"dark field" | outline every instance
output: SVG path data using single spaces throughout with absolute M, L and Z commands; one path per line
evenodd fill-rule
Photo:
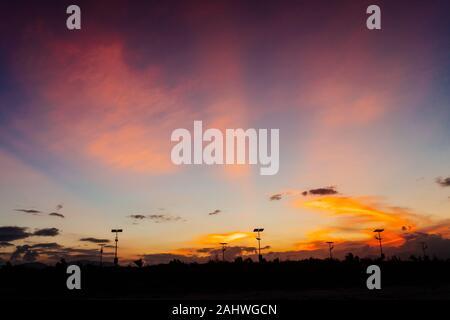
M 0 269 L 0 299 L 106 299 L 197 300 L 221 299 L 278 300 L 330 299 L 335 300 L 368 300 L 417 299 L 421 300 L 450 299 L 450 261 L 401 261 L 397 260 L 379 261 L 349 259 L 344 261 L 311 260 L 255 263 L 242 261 L 233 263 L 213 262 L 205 264 L 186 264 L 175 262 L 169 264 L 143 267 L 101 267 L 85 264 L 81 268 L 81 290 L 68 290 L 66 286 L 66 264 L 37 269 L 29 266 L 5 266 Z M 366 272 L 367 266 L 374 264 L 381 266 L 381 290 L 367 290 L 366 281 L 369 276 Z

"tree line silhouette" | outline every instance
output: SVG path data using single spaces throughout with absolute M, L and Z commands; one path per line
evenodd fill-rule
M 291 299 L 302 297 L 310 297 L 315 292 L 321 292 L 321 297 L 340 297 L 336 294 L 343 289 L 349 297 L 357 299 L 362 298 L 361 293 L 369 294 L 366 285 L 367 274 L 366 270 L 369 265 L 376 264 L 382 268 L 382 289 L 377 293 L 371 292 L 369 297 L 386 298 L 404 298 L 413 295 L 419 298 L 450 298 L 450 260 L 431 259 L 413 256 L 405 261 L 394 256 L 388 259 L 372 259 L 360 258 L 350 253 L 343 260 L 331 259 L 308 259 L 293 261 L 281 261 L 277 259 L 268 262 L 263 258 L 259 263 L 247 258 L 238 257 L 232 262 L 212 260 L 207 263 L 184 263 L 176 259 L 167 264 L 143 266 L 143 260 L 136 260 L 133 266 L 102 266 L 91 264 L 81 264 L 82 276 L 82 290 L 68 291 L 66 285 L 68 263 L 63 259 L 54 266 L 46 266 L 39 269 L 24 265 L 15 265 L 7 264 L 0 269 L 0 297 L 5 298 L 33 299 L 38 298 L 127 298 L 172 299 L 204 297 L 217 298 L 224 297 L 243 298 L 247 297 L 270 298 L 283 297 Z

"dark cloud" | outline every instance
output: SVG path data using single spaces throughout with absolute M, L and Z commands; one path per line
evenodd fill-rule
M 39 229 L 32 233 L 26 232 L 27 228 L 25 227 L 9 226 L 0 227 L 0 242 L 6 242 L 18 240 L 27 238 L 31 236 L 56 236 L 59 234 L 59 230 L 56 228 L 49 228 Z
M 87 255 L 93 256 L 97 258 L 99 253 L 99 249 L 97 248 L 81 248 L 66 247 L 59 253 L 68 256 L 81 256 L 79 255 L 89 256 Z M 110 252 L 104 252 L 107 255 L 112 253 Z
M 222 247 L 205 247 L 207 248 L 191 249 L 191 254 L 184 255 L 180 254 L 164 253 L 147 254 L 142 256 L 147 264 L 166 264 L 174 260 L 178 260 L 187 263 L 205 263 L 211 260 L 220 259 L 221 261 L 222 253 Z M 225 259 L 228 261 L 234 261 L 234 259 L 241 256 L 244 258 L 253 257 L 256 259 L 257 249 L 256 247 L 237 246 L 227 246 L 225 252 Z M 261 250 L 270 249 L 270 246 L 266 246 Z
M 257 252 L 257 248 L 256 247 L 234 246 L 226 246 L 226 255 L 228 259 L 233 259 L 238 256 L 250 254 L 253 254 Z M 214 258 L 217 255 L 221 255 L 222 253 L 222 248 L 221 248 L 215 247 L 217 248 L 201 248 L 196 250 L 197 253 L 203 254 L 208 253 L 210 256 L 210 258 Z M 267 247 L 261 248 L 262 250 L 270 248 L 268 245 Z
M 38 215 L 44 212 L 34 209 L 15 209 L 15 211 L 27 213 L 27 214 Z M 63 218 L 65 218 L 65 216 L 57 211 L 61 210 L 63 207 L 63 205 L 62 204 L 58 204 L 55 211 L 48 214 L 49 216 L 53 216 Z
M 59 230 L 56 228 L 42 228 L 44 229 L 39 229 L 34 232 L 33 235 L 36 236 L 49 236 L 51 237 L 59 235 Z
M 40 259 L 48 263 L 55 263 L 62 258 L 66 259 L 68 261 L 77 261 L 81 260 L 98 262 L 99 249 L 92 249 L 76 248 L 64 247 L 56 243 L 37 243 L 39 244 L 17 246 L 14 252 L 11 253 L 10 259 L 12 262 L 19 263 L 33 262 Z M 104 252 L 104 257 L 112 257 L 112 252 Z
M 141 214 L 135 214 L 127 216 L 133 219 L 142 220 L 146 218 L 146 216 Z
M 53 264 L 57 262 L 62 258 L 69 262 L 72 261 L 78 261 L 98 263 L 99 257 L 99 248 L 89 248 L 65 247 L 54 242 L 49 243 L 40 243 L 20 245 L 16 246 L 12 252 L 7 253 L 1 251 L 0 256 L 4 257 L 15 263 L 22 263 L 33 262 L 37 260 L 50 264 Z M 107 259 L 111 258 L 111 264 L 112 262 L 113 250 L 105 250 L 103 253 L 104 258 Z M 113 246 L 106 246 L 103 248 L 109 248 Z
M 331 187 L 326 187 L 314 189 L 311 189 L 307 192 L 311 195 L 331 195 L 339 193 L 336 190 L 334 186 L 329 186 Z M 306 195 L 304 193 L 304 192 L 302 194 Z
M 303 191 L 290 191 L 279 193 L 274 194 L 270 196 L 269 200 L 272 201 L 278 201 L 282 199 L 287 196 L 297 196 L 299 193 L 304 196 L 310 195 L 314 196 L 333 195 L 338 194 L 338 191 L 337 191 L 335 186 L 327 186 L 329 187 L 324 187 L 311 189 Z
M 127 216 L 135 220 L 143 220 L 147 219 L 152 221 L 156 223 L 166 222 L 179 221 L 183 220 L 182 218 L 178 216 L 174 216 L 166 214 L 152 214 L 148 215 L 138 214 L 135 214 Z
M 182 218 L 178 216 L 174 216 L 162 214 L 151 214 L 153 215 L 148 215 L 147 218 L 155 222 L 155 223 L 168 222 L 174 221 L 178 221 L 182 220 Z
M 279 194 L 275 194 L 271 196 L 270 197 L 270 201 L 277 201 L 282 199 L 282 194 L 278 193 Z
M 59 261 L 62 257 L 68 261 L 82 260 L 89 261 L 98 262 L 99 258 L 100 248 L 82 248 L 64 247 L 57 250 L 52 250 L 46 251 L 40 250 L 39 253 L 42 254 L 46 254 L 48 260 L 53 261 Z M 112 250 L 103 250 L 103 257 L 106 258 L 112 257 L 114 253 Z
M 217 209 L 213 211 L 208 213 L 208 215 L 216 215 L 222 212 L 221 210 Z
M 436 183 L 440 185 L 442 187 L 449 187 L 450 185 L 450 177 L 445 178 L 439 177 L 437 178 L 436 179 Z
M 423 254 L 422 248 L 422 244 L 426 244 L 427 247 L 426 254 L 431 257 L 435 256 L 442 259 L 446 259 L 450 258 L 450 239 L 447 239 L 438 234 L 431 234 L 420 232 L 416 232 L 414 233 L 410 233 L 403 235 L 404 239 L 406 240 L 404 244 L 397 248 L 392 248 L 388 249 L 388 253 L 395 254 L 401 257 L 409 258 L 411 255 L 422 256 Z
M 34 246 L 24 245 L 22 246 L 17 246 L 15 251 L 11 254 L 10 260 L 14 262 L 26 262 L 24 263 L 34 262 L 38 259 L 40 255 L 38 250 L 33 250 Z
M 15 209 L 15 211 L 22 212 L 30 214 L 37 214 L 41 213 L 41 211 L 33 209 Z
M 53 243 L 55 242 L 51 243 L 40 243 L 31 245 L 30 247 L 34 249 L 59 249 L 63 247 L 57 243 Z
M 47 244 L 41 244 L 18 246 L 11 256 L 11 260 L 17 263 L 30 262 L 30 259 L 37 258 L 49 264 L 58 262 L 62 258 L 69 262 L 74 261 L 78 261 L 98 263 L 99 257 L 99 248 L 82 248 L 64 247 L 55 243 Z M 107 263 L 107 259 L 111 258 L 111 264 L 112 262 L 113 251 L 104 250 L 103 254 L 104 260 Z
M 5 241 L 1 241 L 3 242 L 0 242 L 0 248 L 8 247 L 13 246 L 14 246 L 13 244 Z
M 39 253 L 37 251 L 33 250 L 27 250 L 24 254 L 22 258 L 23 262 L 35 262 L 39 256 Z
M 63 218 L 64 218 L 66 217 L 62 214 L 55 212 L 51 212 L 53 213 L 49 213 L 49 216 L 53 216 Z
M 81 238 L 80 241 L 87 242 L 89 242 L 98 244 L 103 243 L 108 243 L 111 241 L 108 239 L 101 239 L 92 237 L 89 237 L 85 238 Z
M 4 227 L 0 227 L 0 241 L 11 241 L 23 239 L 29 237 L 30 235 L 27 231 L 26 233 L 27 228 L 23 227 L 9 226 L 2 226 Z

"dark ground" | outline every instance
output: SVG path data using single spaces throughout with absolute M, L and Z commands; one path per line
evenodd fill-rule
M 450 300 L 450 261 L 400 261 L 396 260 L 380 261 L 349 259 L 342 261 L 319 260 L 311 259 L 299 261 L 254 263 L 242 261 L 231 263 L 213 262 L 205 264 L 186 264 L 175 262 L 165 265 L 139 267 L 103 267 L 84 265 L 81 269 L 82 289 L 69 291 L 66 286 L 67 273 L 65 264 L 39 269 L 23 266 L 5 266 L 0 269 L 0 299 L 105 299 L 196 300 L 224 299 L 229 300 L 318 300 L 324 299 L 341 300 L 411 300 Z M 381 267 L 382 290 L 367 290 L 366 281 L 369 276 L 366 272 L 367 266 L 375 263 Z

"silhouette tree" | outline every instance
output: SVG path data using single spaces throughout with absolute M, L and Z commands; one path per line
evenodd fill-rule
M 234 261 L 235 263 L 239 264 L 243 263 L 243 258 L 239 256 L 240 257 L 236 257 Z
M 142 268 L 144 263 L 142 259 L 137 259 L 139 260 L 135 260 L 134 263 L 137 267 Z

